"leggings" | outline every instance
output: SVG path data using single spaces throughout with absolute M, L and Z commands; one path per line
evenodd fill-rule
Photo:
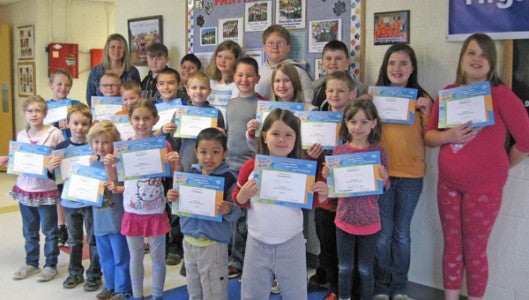
M 483 192 L 463 191 L 445 182 L 440 179 L 438 183 L 438 204 L 444 240 L 443 259 L 442 264 L 444 289 L 460 290 L 462 282 L 463 270 L 466 269 L 466 278 L 468 295 L 474 297 L 482 297 L 486 289 L 488 277 L 487 245 L 493 225 L 500 209 L 502 194 L 502 189 L 489 192 Z
M 162 297 L 166 274 L 165 253 L 165 234 L 148 237 L 149 247 L 153 270 L 152 273 L 152 291 L 153 297 Z M 130 271 L 133 294 L 134 298 L 139 298 L 143 297 L 143 288 L 144 268 L 143 264 L 144 252 L 144 236 L 127 236 L 127 241 L 130 253 Z

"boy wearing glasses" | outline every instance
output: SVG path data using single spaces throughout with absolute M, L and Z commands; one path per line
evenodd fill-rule
M 117 74 L 109 72 L 110 73 L 106 73 L 101 77 L 99 85 L 99 91 L 106 97 L 120 96 L 120 92 L 121 80 L 119 76 Z
M 280 25 L 275 24 L 268 27 L 262 34 L 263 48 L 266 55 L 266 60 L 264 64 L 259 67 L 259 74 L 261 78 L 255 88 L 257 93 L 261 95 L 266 99 L 271 99 L 271 78 L 275 67 L 282 62 L 288 62 L 295 66 L 301 80 L 305 102 L 311 103 L 313 96 L 313 90 L 310 78 L 304 69 L 306 62 L 295 62 L 294 60 L 287 58 L 291 50 L 291 41 L 289 31 Z

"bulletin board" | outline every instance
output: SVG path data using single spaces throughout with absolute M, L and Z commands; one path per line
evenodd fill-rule
M 281 24 L 290 31 L 292 49 L 289 57 L 297 61 L 303 61 L 307 63 L 306 71 L 313 80 L 321 75 L 321 51 L 326 41 L 335 38 L 344 42 L 350 50 L 351 62 L 351 71 L 357 79 L 363 79 L 363 30 L 364 22 L 362 16 L 365 9 L 364 0 L 248 0 L 244 1 L 236 0 L 187 0 L 187 24 L 186 37 L 188 53 L 194 53 L 203 61 L 210 58 L 217 45 L 226 39 L 231 39 L 239 43 L 247 55 L 251 55 L 260 63 L 266 60 L 262 47 L 262 33 L 270 24 Z

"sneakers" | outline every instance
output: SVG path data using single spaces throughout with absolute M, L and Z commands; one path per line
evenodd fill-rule
M 96 299 L 99 300 L 106 300 L 111 299 L 114 293 L 114 291 L 113 290 L 104 288 L 101 292 L 96 295 Z
M 95 291 L 99 289 L 101 285 L 101 279 L 96 277 L 89 277 L 86 282 L 83 288 L 84 291 L 89 292 Z
M 390 300 L 389 296 L 385 294 L 378 294 L 374 296 L 373 300 Z
M 309 286 L 312 286 L 320 288 L 326 287 L 327 282 L 326 278 L 323 278 L 316 273 L 310 277 L 308 282 Z
M 131 293 L 114 293 L 110 299 L 113 300 L 121 300 L 134 299 L 134 298 Z
M 327 300 L 337 300 L 338 298 L 336 294 L 332 292 L 330 292 L 322 299 Z
M 281 291 L 277 279 L 274 279 L 273 284 L 272 282 L 271 293 L 274 294 L 280 294 Z
M 79 275 L 69 275 L 63 283 L 63 288 L 68 289 L 72 289 L 84 282 L 84 280 L 83 276 Z
M 410 300 L 410 299 L 407 295 L 403 294 L 397 294 L 393 295 L 392 299 L 395 300 Z
M 170 253 L 167 254 L 166 260 L 166 264 L 169 265 L 175 265 L 179 264 L 182 260 L 181 256 L 175 253 L 170 252 Z
M 47 282 L 55 278 L 58 273 L 57 269 L 53 267 L 45 267 L 43 271 L 43 272 L 40 273 L 37 278 L 37 281 L 42 282 Z
M 59 225 L 58 230 L 58 245 L 59 247 L 63 247 L 67 246 L 68 234 L 67 230 L 66 225 Z
M 180 269 L 179 273 L 182 277 L 186 277 L 186 272 L 185 263 L 182 263 L 181 269 Z
M 240 277 L 242 273 L 241 272 L 240 270 L 234 267 L 230 266 L 228 267 L 229 271 L 229 276 L 228 274 L 229 279 L 232 279 Z
M 40 269 L 37 267 L 31 265 L 27 265 L 20 268 L 20 269 L 13 274 L 13 279 L 18 280 L 26 279 L 27 278 L 32 275 L 40 272 Z

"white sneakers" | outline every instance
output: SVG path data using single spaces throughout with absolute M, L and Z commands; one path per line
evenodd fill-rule
M 31 265 L 27 265 L 22 267 L 17 271 L 13 274 L 13 279 L 18 280 L 26 279 L 27 278 L 34 274 L 36 274 L 40 272 L 39 268 Z M 56 268 L 49 267 L 45 267 L 43 271 L 38 275 L 37 280 L 37 281 L 42 282 L 46 282 L 51 280 L 57 276 L 58 272 Z

